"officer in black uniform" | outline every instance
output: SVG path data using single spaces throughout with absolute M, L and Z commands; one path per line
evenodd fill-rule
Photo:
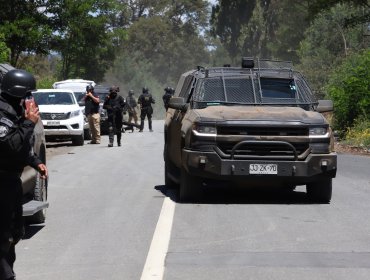
M 34 77 L 29 73 L 25 71 L 16 69 L 8 72 L 4 75 L 1 85 L 0 104 L 0 214 L 0 280 L 16 279 L 13 269 L 15 258 L 15 246 L 22 237 L 23 233 L 22 204 L 22 189 L 21 174 L 25 166 L 30 165 L 40 173 L 44 179 L 47 175 L 47 168 L 37 156 L 33 153 L 33 134 L 35 125 L 39 120 L 39 113 L 38 109 L 34 104 L 30 103 L 29 107 L 25 105 L 25 99 L 31 95 L 31 91 L 36 89 L 36 83 Z
M 123 110 L 125 106 L 125 101 L 122 96 L 118 95 L 119 87 L 115 86 L 110 87 L 110 92 L 106 99 L 104 103 L 103 108 L 107 110 L 108 115 L 109 133 L 109 142 L 108 147 L 113 147 L 114 138 L 114 134 L 118 135 L 117 136 L 117 142 L 118 146 L 121 146 L 121 136 L 123 120 Z
M 151 104 L 155 104 L 155 100 L 154 99 L 150 93 L 147 87 L 143 87 L 142 92 L 143 93 L 139 96 L 138 103 L 140 104 L 141 112 L 141 118 L 140 131 L 138 132 L 143 132 L 145 116 L 146 117 L 148 118 L 149 128 L 150 132 L 153 132 L 152 127 L 152 119 L 153 109 L 151 105 Z
M 163 100 L 164 106 L 167 112 L 168 108 L 168 105 L 169 101 L 173 95 L 172 89 L 169 87 L 164 88 L 165 92 L 162 98 Z

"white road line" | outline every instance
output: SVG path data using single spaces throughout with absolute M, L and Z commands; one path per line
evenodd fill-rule
M 164 275 L 165 263 L 166 253 L 167 255 L 171 234 L 172 226 L 175 209 L 175 204 L 170 198 L 166 197 L 164 200 L 159 218 L 156 227 L 146 261 L 141 277 L 141 280 L 162 280 Z

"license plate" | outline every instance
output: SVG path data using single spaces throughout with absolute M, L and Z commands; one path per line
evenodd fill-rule
M 250 164 L 249 167 L 249 173 L 252 174 L 277 174 L 277 164 Z
M 60 125 L 60 121 L 47 121 L 47 125 L 51 126 L 55 126 Z

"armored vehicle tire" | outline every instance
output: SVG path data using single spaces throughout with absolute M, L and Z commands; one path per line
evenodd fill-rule
M 84 134 L 80 134 L 82 135 L 74 136 L 72 139 L 72 144 L 76 146 L 83 146 L 84 144 Z
M 34 197 L 33 198 L 34 200 L 39 201 L 46 202 L 47 200 L 47 179 L 42 179 L 40 174 L 38 173 L 37 173 L 35 181 Z M 39 224 L 45 222 L 46 214 L 46 209 L 43 209 L 31 216 L 27 219 L 29 223 Z
M 332 180 L 330 177 L 329 179 L 325 179 L 320 181 L 310 183 L 306 185 L 307 194 L 309 198 L 312 202 L 323 203 L 330 203 L 330 202 L 332 195 Z
M 171 188 L 175 187 L 176 185 L 176 183 L 170 178 L 169 173 L 172 169 L 173 168 L 174 168 L 171 163 L 167 160 L 165 162 L 165 172 L 164 170 L 165 174 L 164 173 L 165 177 L 165 183 L 166 187 Z
M 183 168 L 181 168 L 180 189 L 179 193 L 179 197 L 181 202 L 196 202 L 200 200 L 201 200 L 202 196 L 203 196 L 202 183 L 200 179 L 194 176 L 192 176 Z

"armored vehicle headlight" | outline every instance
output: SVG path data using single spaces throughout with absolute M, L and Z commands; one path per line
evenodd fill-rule
M 311 127 L 309 130 L 309 136 L 310 138 L 314 138 L 321 137 L 319 138 L 328 137 L 328 128 L 326 127 Z
M 195 132 L 199 133 L 200 134 L 213 135 L 217 134 L 217 131 L 215 126 L 211 125 L 196 124 L 193 128 Z

